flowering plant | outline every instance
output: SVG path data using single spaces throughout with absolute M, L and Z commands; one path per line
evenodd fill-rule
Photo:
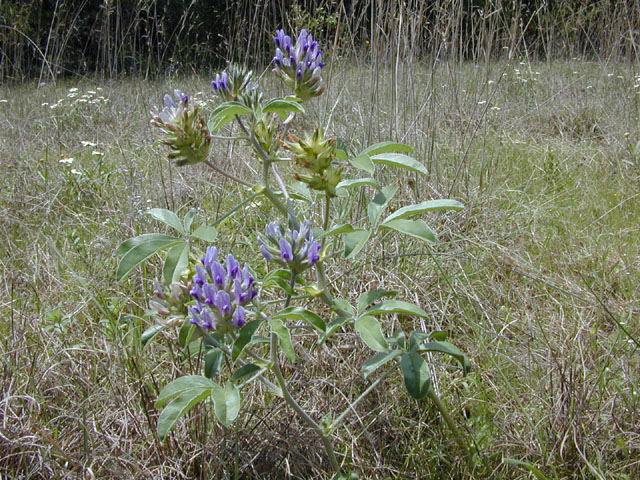
M 456 200 L 428 200 L 386 213 L 398 188 L 394 185 L 381 186 L 374 175 L 380 165 L 425 175 L 425 166 L 408 155 L 410 146 L 386 141 L 357 152 L 349 152 L 344 144 L 317 127 L 310 133 L 286 137 L 294 116 L 305 113 L 304 103 L 324 92 L 322 52 L 313 37 L 302 29 L 295 43 L 280 29 L 275 38 L 274 72 L 294 95 L 265 100 L 248 69 L 232 65 L 212 81 L 213 92 L 223 100 L 205 123 L 187 95 L 176 89 L 175 100 L 165 94 L 165 108 L 152 119 L 171 158 L 180 166 L 203 163 L 243 185 L 251 187 L 252 194 L 230 212 L 259 196 L 266 199 L 279 219 L 264 223 L 264 233 L 254 232 L 255 248 L 267 260 L 268 274 L 258 280 L 250 264 L 239 262 L 232 253 L 223 259 L 215 246 L 208 246 L 194 263 L 191 238 L 209 243 L 217 241 L 216 226 L 199 225 L 193 210 L 182 221 L 169 209 L 149 209 L 148 214 L 177 231 L 179 236 L 152 233 L 124 241 L 115 253 L 121 257 L 116 276 L 120 279 L 157 252 L 165 252 L 162 284 L 157 282 L 150 306 L 160 322 L 142 335 L 145 342 L 162 329 L 179 326 L 178 342 L 185 350 L 196 345 L 205 360 L 202 374 L 183 376 L 164 386 L 155 404 L 163 409 L 158 419 L 158 434 L 164 439 L 177 421 L 199 402 L 212 401 L 216 417 L 223 425 L 230 425 L 241 411 L 241 393 L 251 381 L 261 381 L 269 391 L 281 397 L 321 439 L 334 478 L 346 478 L 346 460 L 336 456 L 332 438 L 350 410 L 355 409 L 372 390 L 399 367 L 408 393 L 415 398 L 430 397 L 467 455 L 471 453 L 431 382 L 430 353 L 439 352 L 453 357 L 465 373 L 471 368 L 467 357 L 439 332 L 396 330 L 393 336 L 386 336 L 383 319 L 391 314 L 426 319 L 428 314 L 418 305 L 393 298 L 398 292 L 377 289 L 361 293 L 354 303 L 334 296 L 324 265 L 336 261 L 355 258 L 373 237 L 385 234 L 404 234 L 427 243 L 436 241 L 435 234 L 420 215 L 439 210 L 458 210 L 464 207 Z M 314 330 L 321 345 L 341 329 L 353 329 L 374 353 L 361 367 L 365 379 L 386 368 L 343 412 L 330 412 L 321 419 L 314 418 L 298 403 L 280 366 L 285 357 L 292 365 L 298 360 L 294 346 L 296 324 Z M 213 133 L 233 121 L 262 169 L 261 178 L 237 178 L 209 160 Z M 347 201 L 354 192 L 360 195 L 374 189 L 361 225 L 331 222 L 335 202 Z M 323 202 L 322 213 L 303 218 L 299 202 Z M 296 165 L 290 176 L 282 176 L 277 165 Z M 283 299 L 273 298 L 272 286 L 280 291 Z M 274 180 L 280 191 L 272 189 Z

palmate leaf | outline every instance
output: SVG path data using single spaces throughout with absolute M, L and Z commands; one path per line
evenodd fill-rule
M 289 97 L 285 98 L 276 98 L 269 100 L 262 108 L 262 112 L 267 113 L 272 112 L 278 114 L 282 119 L 286 119 L 290 111 L 291 112 L 304 113 L 305 111 L 304 106 L 294 97 Z
M 388 351 L 388 344 L 382 332 L 381 326 L 377 319 L 371 316 L 364 316 L 357 319 L 355 323 L 355 328 L 358 333 L 365 344 L 375 351 L 382 352 Z
M 164 260 L 163 271 L 163 277 L 166 284 L 179 281 L 182 272 L 188 265 L 188 259 L 190 248 L 189 244 L 186 241 L 173 246 L 169 249 Z
M 401 153 L 381 153 L 370 157 L 375 164 L 382 164 L 405 169 L 426 175 L 428 174 L 426 167 L 421 163 L 411 157 L 408 156 Z
M 175 213 L 167 209 L 161 208 L 153 208 L 146 211 L 145 213 L 173 228 L 182 235 L 187 235 L 185 228 Z
M 374 155 L 382 153 L 393 152 L 405 152 L 412 153 L 413 149 L 408 145 L 400 143 L 389 141 L 386 141 L 370 146 L 361 152 L 368 155 Z
M 272 319 L 293 319 L 305 321 L 321 332 L 324 332 L 326 328 L 325 322 L 320 316 L 313 312 L 298 306 L 290 306 L 273 315 Z
M 368 204 L 367 209 L 368 217 L 372 225 L 377 224 L 384 210 L 389 204 L 397 191 L 397 187 L 393 185 L 389 185 L 379 190 L 373 200 Z
M 362 372 L 365 379 L 380 367 L 387 363 L 394 358 L 402 354 L 403 352 L 399 350 L 391 350 L 393 351 L 382 352 L 378 353 L 363 363 L 362 368 Z
M 283 322 L 278 318 L 272 318 L 270 321 L 271 330 L 278 338 L 278 342 L 282 350 L 290 361 L 294 364 L 296 357 L 291 338 L 291 333 Z
M 212 391 L 212 387 L 195 387 L 184 391 L 171 400 L 169 404 L 165 407 L 158 418 L 157 429 L 160 439 L 164 440 L 171 429 L 179 418 L 185 415 L 196 404 L 210 396 Z
M 370 237 L 372 232 L 367 230 L 357 230 L 346 234 L 343 239 L 344 245 L 344 255 L 346 259 L 354 258 L 363 248 Z
M 427 362 L 421 356 L 415 352 L 409 352 L 404 354 L 400 362 L 406 387 L 409 394 L 416 399 L 424 398 L 427 394 L 430 387 L 431 378 Z
M 379 289 L 366 292 L 361 294 L 358 299 L 358 315 L 362 315 L 366 308 L 371 304 L 386 296 L 393 296 L 397 295 L 398 291 L 392 291 Z
M 383 222 L 383 224 L 392 220 L 416 216 L 423 213 L 441 210 L 460 210 L 464 209 L 464 205 L 455 200 L 445 199 L 441 199 L 437 200 L 431 200 L 403 207 L 399 209 L 387 217 Z
M 146 234 L 126 241 L 121 244 L 116 251 L 116 255 L 123 255 L 116 271 L 116 280 L 119 281 L 138 265 L 146 260 L 159 251 L 180 243 L 185 243 L 182 239 L 162 234 Z
M 390 229 L 419 239 L 428 243 L 432 243 L 437 241 L 437 238 L 435 234 L 427 224 L 421 219 L 416 220 L 404 219 L 393 219 L 395 220 L 386 221 L 379 226 L 380 231 Z
M 241 400 L 239 391 L 233 382 L 228 382 L 224 389 L 223 389 L 218 386 L 211 391 L 211 396 L 214 401 L 214 407 L 215 415 L 222 424 L 228 427 L 235 419 L 239 413 Z
M 217 130 L 225 124 L 234 119 L 236 115 L 253 113 L 251 109 L 239 102 L 235 101 L 229 101 L 231 102 L 226 102 L 220 105 L 215 109 L 214 109 L 209 118 L 208 125 L 209 130 L 213 132 Z
M 424 318 L 428 318 L 428 314 L 424 310 L 417 306 L 408 302 L 397 300 L 386 300 L 375 305 L 366 311 L 364 315 L 378 315 L 392 313 L 397 313 L 416 316 Z
M 155 405 L 158 408 L 185 392 L 191 389 L 200 388 L 211 388 L 216 385 L 214 382 L 200 375 L 189 375 L 180 377 L 166 385 L 161 391 L 156 400 Z
M 211 243 L 216 241 L 218 233 L 214 226 L 199 225 L 193 232 L 191 236 L 199 239 L 205 242 Z

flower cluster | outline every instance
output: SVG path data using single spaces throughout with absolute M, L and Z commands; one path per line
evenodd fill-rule
M 300 273 L 317 262 L 320 258 L 319 252 L 322 246 L 319 242 L 315 240 L 314 235 L 311 230 L 310 221 L 306 220 L 299 225 L 299 230 L 285 229 L 279 224 L 275 222 L 270 223 L 265 227 L 266 242 L 261 238 L 259 238 L 261 254 L 269 261 L 275 261 L 285 266 L 295 273 Z
M 274 72 L 282 79 L 284 83 L 295 91 L 296 96 L 305 101 L 322 94 L 324 90 L 321 77 L 321 71 L 325 64 L 322 60 L 322 53 L 313 37 L 305 29 L 301 30 L 295 45 L 291 43 L 291 39 L 281 28 L 274 39 L 277 47 L 275 56 L 273 60 L 275 67 Z
M 197 264 L 190 295 L 196 299 L 195 306 L 189 306 L 189 311 L 191 315 L 191 322 L 204 328 L 214 330 L 220 333 L 225 333 L 241 327 L 246 323 L 246 311 L 244 306 L 253 300 L 257 293 L 253 288 L 254 279 L 251 275 L 247 264 L 242 268 L 232 254 L 228 254 L 225 267 L 218 260 L 218 253 L 216 247 L 208 247 L 202 261 L 203 267 Z
M 292 142 L 285 143 L 285 147 L 294 154 L 294 158 L 297 164 L 311 173 L 311 175 L 295 174 L 297 179 L 307 184 L 314 189 L 328 192 L 331 195 L 335 195 L 336 186 L 341 180 L 342 167 L 336 169 L 332 164 L 336 156 L 335 148 L 336 144 L 335 138 L 325 138 L 323 130 L 316 128 L 313 134 L 307 134 L 303 140 L 294 135 L 290 136 Z
M 175 159 L 178 166 L 193 164 L 205 161 L 208 155 L 211 141 L 211 137 L 203 119 L 198 111 L 198 105 L 189 102 L 189 96 L 176 89 L 174 93 L 176 101 L 168 94 L 164 95 L 165 108 L 154 116 L 151 123 L 160 129 L 163 135 L 160 142 L 169 148 L 168 159 Z
M 221 74 L 216 74 L 216 78 L 211 83 L 214 90 L 225 101 L 243 100 L 247 98 L 249 102 L 254 96 L 257 87 L 252 81 L 253 72 L 244 67 L 232 64 Z

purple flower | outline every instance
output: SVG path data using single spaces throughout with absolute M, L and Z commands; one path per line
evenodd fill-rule
M 221 333 L 226 333 L 245 324 L 247 311 L 244 307 L 258 294 L 253 288 L 254 279 L 250 273 L 249 267 L 246 263 L 242 269 L 239 262 L 230 253 L 226 258 L 225 267 L 217 260 L 218 254 L 216 247 L 208 247 L 202 261 L 204 267 L 196 265 L 196 273 L 193 277 L 190 293 L 196 300 L 196 304 L 188 308 L 191 318 L 191 322 L 203 328 L 216 330 Z
M 280 255 L 283 261 L 293 260 L 293 253 L 291 245 L 283 236 L 279 241 L 280 251 Z
M 299 230 L 293 229 L 288 229 L 284 230 L 280 225 L 274 222 L 268 224 L 265 228 L 266 239 L 258 238 L 261 252 L 267 261 L 276 261 L 295 272 L 300 273 L 320 260 L 320 250 L 322 245 L 315 240 L 309 220 L 306 220 L 300 223 Z

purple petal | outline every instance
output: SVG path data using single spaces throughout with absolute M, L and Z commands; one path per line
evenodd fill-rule
M 219 311 L 225 314 L 229 313 L 231 310 L 231 300 L 229 295 L 225 290 L 221 290 L 216 293 L 215 301 L 215 305 Z
M 293 260 L 293 254 L 291 244 L 284 238 L 280 238 L 279 243 L 279 244 L 281 251 L 281 256 L 282 260 L 286 261 L 289 260 Z
M 245 324 L 245 311 L 243 307 L 239 306 L 238 306 L 234 312 L 232 316 L 232 320 L 233 324 L 236 328 L 239 328 Z

